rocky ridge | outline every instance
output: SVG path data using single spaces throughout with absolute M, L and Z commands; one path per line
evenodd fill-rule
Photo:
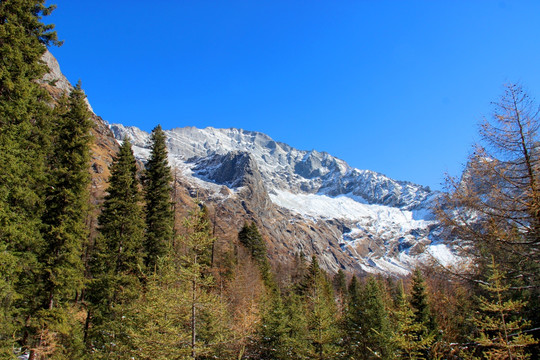
M 372 171 L 355 169 L 343 161 L 323 152 L 298 150 L 286 144 L 275 141 L 265 134 L 237 129 L 223 129 L 186 127 L 166 131 L 170 162 L 175 172 L 175 207 L 181 216 L 194 206 L 194 199 L 205 202 L 209 209 L 217 241 L 215 247 L 223 252 L 231 251 L 238 245 L 237 233 L 246 221 L 255 221 L 268 245 L 268 255 L 277 274 L 291 274 L 286 269 L 294 265 L 294 258 L 300 254 L 317 256 L 322 267 L 331 272 L 342 269 L 359 274 L 368 272 L 401 275 L 406 274 L 419 261 L 436 260 L 447 263 L 455 260 L 450 248 L 440 240 L 439 227 L 429 209 L 433 200 L 437 195 L 428 188 L 408 182 L 394 180 Z M 93 113 L 95 143 L 92 150 L 92 201 L 97 205 L 101 202 L 106 191 L 109 165 L 118 148 L 118 143 L 128 136 L 134 144 L 134 150 L 141 164 L 147 159 L 149 134 L 134 127 L 109 124 Z M 72 86 L 62 73 L 56 60 L 48 51 L 42 59 L 51 70 L 41 83 L 55 99 L 71 91 Z M 90 221 L 95 229 L 97 211 Z
M 221 206 L 239 198 L 243 212 L 236 217 L 256 221 L 278 257 L 292 257 L 295 253 L 316 254 L 323 258 L 322 263 L 330 271 L 334 272 L 341 268 L 357 272 L 379 272 L 404 275 L 420 261 L 434 260 L 445 263 L 455 260 L 450 248 L 440 240 L 439 229 L 430 208 L 437 194 L 426 187 L 403 181 L 396 181 L 376 172 L 352 168 L 347 163 L 324 152 L 298 150 L 286 144 L 275 141 L 265 134 L 237 129 L 225 129 L 184 127 L 166 131 L 170 162 L 189 184 L 206 189 L 209 202 Z M 149 134 L 137 128 L 114 124 L 110 128 L 118 140 L 129 137 L 140 160 L 145 161 L 148 154 Z

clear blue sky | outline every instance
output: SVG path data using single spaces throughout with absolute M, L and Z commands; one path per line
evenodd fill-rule
M 46 21 L 54 23 L 64 46 L 52 50 L 65 74 L 73 83 L 80 79 L 96 113 L 109 122 L 137 126 L 149 132 L 158 122 L 166 129 L 185 126 L 229 128 L 234 127 L 263 132 L 275 139 L 300 149 L 326 151 L 361 169 L 371 169 L 400 180 L 408 180 L 440 190 L 446 172 L 459 175 L 475 140 L 478 121 L 491 113 L 490 102 L 500 98 L 503 83 L 520 81 L 533 96 L 540 98 L 540 1 L 479 1 L 475 0 L 421 1 L 259 1 L 95 0 L 91 1 L 55 0 L 58 8 Z

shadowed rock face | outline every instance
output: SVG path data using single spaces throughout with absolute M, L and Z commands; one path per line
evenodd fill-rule
M 224 185 L 230 188 L 237 188 L 242 186 L 249 182 L 248 178 L 254 177 L 256 182 L 263 183 L 256 163 L 253 157 L 248 152 L 234 151 L 223 155 L 218 154 L 196 161 L 193 170 L 196 175 L 217 184 Z
M 425 253 L 425 249 L 438 240 L 440 230 L 428 211 L 432 198 L 437 195 L 425 187 L 407 182 L 394 180 L 373 171 L 353 169 L 343 161 L 323 152 L 298 150 L 260 133 L 238 129 L 201 129 L 186 127 L 166 131 L 170 162 L 176 173 L 176 211 L 181 216 L 194 206 L 194 199 L 202 200 L 209 208 L 217 239 L 217 248 L 226 251 L 238 243 L 237 234 L 246 221 L 255 221 L 268 245 L 268 255 L 274 268 L 289 268 L 296 254 L 317 255 L 322 267 L 332 273 L 342 269 L 358 274 L 373 272 L 402 275 Z M 98 206 L 106 191 L 109 166 L 121 140 L 127 137 L 131 139 L 136 157 L 143 163 L 149 156 L 149 134 L 137 128 L 109 124 L 93 114 L 95 143 L 92 150 L 92 201 Z M 56 98 L 72 88 L 53 86 L 49 80 L 42 83 Z M 63 80 L 57 62 L 47 59 L 53 68 L 51 79 Z

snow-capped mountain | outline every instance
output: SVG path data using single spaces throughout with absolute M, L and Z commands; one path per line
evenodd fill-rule
M 238 232 L 245 221 L 255 221 L 267 243 L 270 260 L 276 269 L 290 267 L 296 255 L 317 256 L 321 265 L 331 272 L 343 269 L 358 273 L 377 272 L 400 275 L 405 274 L 419 261 L 436 260 L 446 264 L 457 261 L 449 246 L 440 240 L 440 229 L 429 208 L 437 195 L 428 188 L 408 182 L 394 180 L 376 172 L 352 168 L 347 163 L 324 152 L 298 150 L 286 144 L 275 141 L 265 134 L 237 129 L 223 129 L 186 127 L 166 131 L 170 162 L 175 171 L 177 209 L 187 210 L 193 206 L 193 197 L 204 201 L 211 210 L 217 241 L 215 245 L 222 253 L 234 250 Z M 98 205 L 102 200 L 107 187 L 108 169 L 118 148 L 118 142 L 127 137 L 133 141 L 135 154 L 143 163 L 149 155 L 149 134 L 136 128 L 119 125 L 109 125 L 98 116 L 91 114 L 96 125 L 93 131 L 96 141 L 92 151 L 92 201 Z M 56 99 L 72 89 L 52 54 L 47 51 L 42 60 L 51 68 L 40 84 Z
M 249 217 L 263 225 L 267 237 L 274 245 L 276 256 L 281 256 L 284 248 L 290 255 L 300 251 L 308 255 L 316 253 L 323 258 L 322 264 L 332 271 L 343 268 L 359 271 L 405 274 L 420 261 L 436 260 L 443 263 L 453 262 L 455 258 L 450 248 L 439 239 L 439 229 L 430 208 L 437 194 L 426 187 L 403 181 L 396 181 L 376 172 L 352 168 L 347 163 L 324 152 L 298 150 L 286 144 L 275 141 L 263 133 L 234 129 L 225 129 L 184 127 L 165 131 L 171 164 L 187 182 L 208 192 L 208 201 L 223 204 L 236 198 L 242 198 L 241 204 Z M 148 155 L 149 134 L 137 128 L 115 124 L 110 127 L 118 141 L 128 137 L 133 143 L 136 156 L 144 162 Z M 251 184 L 250 196 L 242 195 L 242 189 Z

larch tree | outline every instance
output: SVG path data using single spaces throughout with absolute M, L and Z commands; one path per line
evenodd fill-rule
M 196 208 L 190 212 L 184 223 L 184 232 L 179 241 L 178 258 L 178 277 L 184 282 L 188 296 L 189 318 L 188 332 L 190 336 L 189 348 L 190 352 L 190 358 L 194 359 L 219 353 L 224 347 L 224 340 L 227 335 L 225 308 L 219 297 L 211 291 L 214 283 L 210 270 L 212 245 L 215 240 L 212 236 L 211 225 L 208 220 L 207 211 L 203 204 L 197 204 Z
M 539 137 L 540 117 L 538 105 L 531 98 L 519 85 L 510 84 L 505 87 L 505 91 L 499 102 L 495 103 L 492 116 L 481 123 L 480 127 L 481 143 L 476 146 L 461 179 L 448 179 L 449 192 L 443 197 L 437 210 L 439 220 L 463 243 L 462 248 L 475 265 L 470 267 L 470 278 L 476 281 L 485 281 L 488 268 L 493 255 L 515 290 L 530 301 L 526 311 L 534 326 L 540 325 L 539 309 L 540 269 L 540 158 Z
M 149 272 L 154 271 L 159 257 L 163 257 L 166 254 L 168 247 L 172 241 L 174 225 L 174 214 L 171 200 L 172 184 L 172 179 L 171 169 L 168 163 L 168 156 L 165 139 L 165 135 L 160 125 L 153 129 L 151 136 L 151 153 L 145 169 L 143 180 L 145 205 L 146 227 L 146 232 L 144 241 L 145 253 L 145 264 Z
M 527 334 L 522 331 L 530 326 L 530 321 L 523 320 L 520 313 L 526 304 L 523 300 L 513 300 L 508 298 L 510 286 L 506 283 L 504 275 L 498 267 L 493 256 L 492 261 L 488 268 L 490 274 L 486 283 L 480 284 L 486 293 L 486 297 L 482 296 L 478 297 L 480 311 L 474 314 L 474 321 L 478 328 L 478 336 L 474 339 L 481 348 L 482 354 L 482 358 L 489 359 L 529 359 L 531 355 L 527 350 L 527 347 L 538 343 L 531 334 Z

